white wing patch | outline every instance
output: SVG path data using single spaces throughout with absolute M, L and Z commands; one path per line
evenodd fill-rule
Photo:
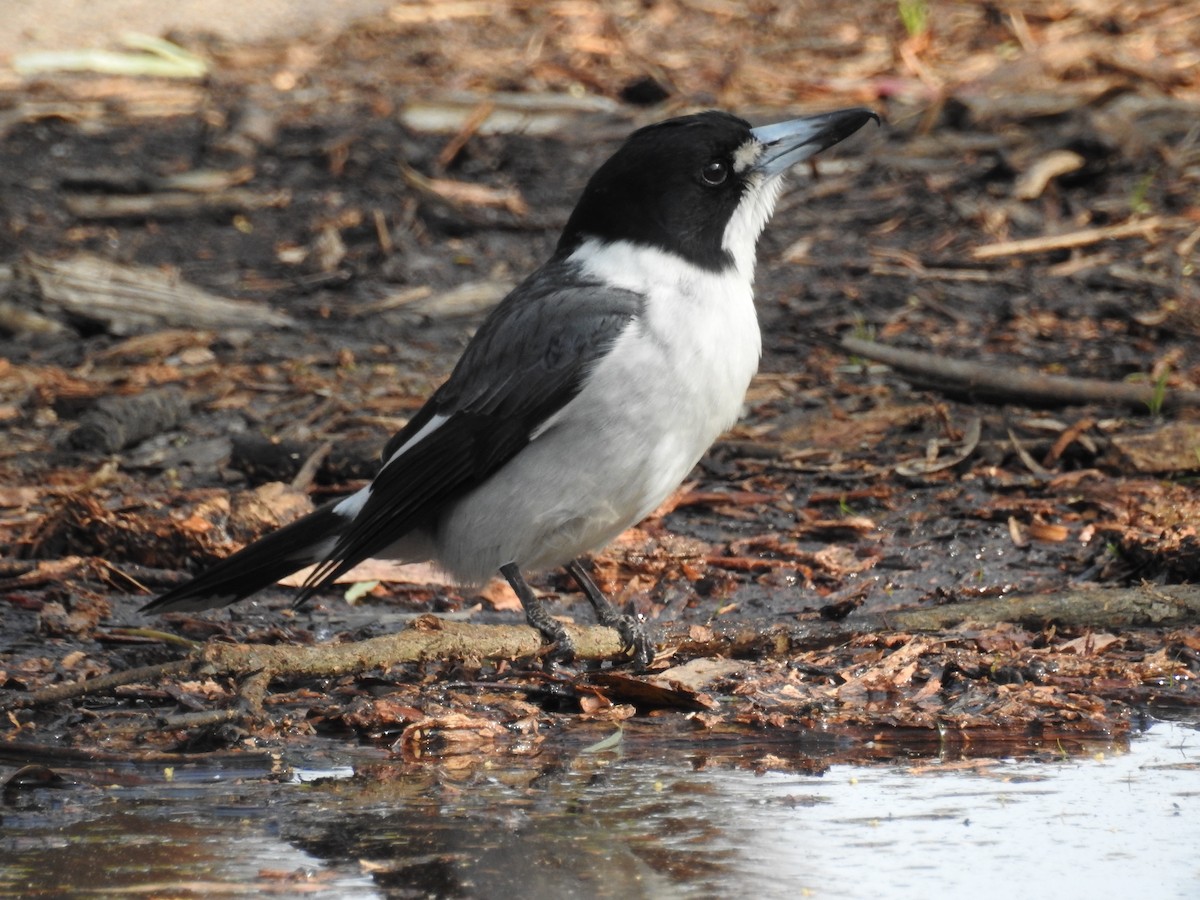
M 387 468 L 399 459 L 407 451 L 434 431 L 448 420 L 449 416 L 439 414 L 434 416 L 414 435 L 397 449 L 384 464 L 382 468 Z M 355 493 L 341 500 L 333 509 L 335 513 L 348 519 L 354 519 L 366 504 L 371 494 L 373 482 Z
M 355 518 L 369 499 L 371 492 L 371 485 L 369 484 L 356 492 L 344 498 L 334 506 L 333 512 L 348 519 Z
M 388 467 L 399 458 L 408 450 L 438 428 L 448 420 L 449 416 L 439 414 L 433 416 L 420 430 L 394 452 L 384 464 L 384 468 Z

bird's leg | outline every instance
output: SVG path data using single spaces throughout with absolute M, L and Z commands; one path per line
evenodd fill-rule
M 549 657 L 550 662 L 569 662 L 574 658 L 575 650 L 574 644 L 563 625 L 551 617 L 541 602 L 524 579 L 515 563 L 509 563 L 500 567 L 500 571 L 516 594 L 524 610 L 528 624 L 539 631 L 547 641 L 554 645 Z
M 595 611 L 598 622 L 602 625 L 616 629 L 622 640 L 625 649 L 632 652 L 635 660 L 639 666 L 644 667 L 654 658 L 655 652 L 654 644 L 646 624 L 638 618 L 619 612 L 590 577 L 579 560 L 572 560 L 565 568 L 585 594 Z

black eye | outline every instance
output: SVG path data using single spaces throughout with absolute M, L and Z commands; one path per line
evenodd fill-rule
M 701 171 L 701 177 L 706 184 L 712 186 L 716 186 L 725 182 L 728 176 L 728 166 L 724 161 L 716 160 L 706 164 Z

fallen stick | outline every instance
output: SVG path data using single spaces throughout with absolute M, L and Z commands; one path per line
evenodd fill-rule
M 291 194 L 286 191 L 261 192 L 239 188 L 231 188 L 207 193 L 196 193 L 185 191 L 174 191 L 133 195 L 109 195 L 69 194 L 64 197 L 64 203 L 70 213 L 78 218 L 104 220 L 134 218 L 185 218 L 215 212 L 233 212 L 286 207 L 291 203 Z
M 995 401 L 1014 401 L 1029 405 L 1044 406 L 1087 404 L 1116 404 L 1138 411 L 1200 406 L 1200 391 L 1165 390 L 1155 385 L 1049 375 L 1025 369 L 995 366 L 948 358 L 935 354 L 894 347 L 844 335 L 838 345 L 848 353 L 887 364 L 915 385 Z
M 142 681 L 157 681 L 169 676 L 183 674 L 195 667 L 195 660 L 190 656 L 169 662 L 113 672 L 90 679 L 53 685 L 27 696 L 11 695 L 0 704 L 0 709 L 43 705 L 87 695 L 107 693 L 117 687 Z
M 984 626 L 1010 622 L 1036 629 L 1052 625 L 1076 629 L 1167 628 L 1200 624 L 1200 585 L 1153 586 L 1106 588 L 974 600 L 940 606 L 853 616 L 839 623 L 812 618 L 669 625 L 660 632 L 659 648 L 669 648 L 676 658 L 727 657 L 792 658 L 807 651 L 823 649 L 862 634 L 881 632 L 945 633 L 965 623 Z M 536 657 L 545 650 L 540 634 L 525 625 L 469 625 L 425 615 L 404 631 L 353 643 L 309 646 L 212 643 L 179 660 L 50 687 L 29 695 L 9 694 L 0 709 L 34 706 L 110 691 L 122 685 L 188 673 L 249 679 L 240 692 L 240 710 L 256 715 L 271 679 L 353 675 L 431 659 L 499 660 Z M 607 627 L 567 625 L 581 661 L 620 658 L 623 652 L 617 634 Z M 192 722 L 182 714 L 169 720 L 178 724 Z M 229 721 L 237 715 L 217 715 L 216 720 Z M 211 723 L 211 717 L 198 716 L 195 721 Z
M 1007 622 L 1037 628 L 1053 624 L 1063 627 L 1109 629 L 1157 627 L 1175 627 L 1200 624 L 1200 585 L 1144 585 L 1130 588 L 1096 588 L 1063 591 L 1045 595 L 1022 595 L 974 600 L 927 608 L 908 609 L 880 615 L 869 615 L 843 624 L 861 627 L 872 620 L 887 628 L 909 631 L 942 631 L 968 622 L 989 625 Z
M 1145 219 L 1104 227 L 1084 229 L 1075 232 L 1002 242 L 975 248 L 970 253 L 975 260 L 986 260 L 1009 256 L 1078 248 L 1106 241 L 1140 236 L 1149 237 L 1160 228 L 1169 227 L 1174 223 L 1159 216 L 1152 216 Z
M 148 267 L 122 264 L 85 253 L 61 260 L 28 253 L 14 265 L 14 280 L 9 299 L 14 303 L 70 325 L 80 322 L 99 324 L 111 334 L 126 335 L 154 328 L 173 327 L 217 330 L 224 327 L 287 327 L 293 319 L 260 304 L 230 300 L 207 292 L 172 273 Z
M 452 622 L 424 615 L 402 631 L 348 644 L 288 645 L 208 644 L 199 652 L 203 671 L 210 674 L 241 674 L 268 672 L 276 676 L 309 677 L 328 677 L 388 668 L 394 665 L 440 659 L 506 659 L 535 658 L 545 650 L 541 635 L 527 626 L 485 625 Z M 613 629 L 596 626 L 583 627 L 566 625 L 576 645 L 576 658 L 582 662 L 622 657 L 620 638 Z
M 174 428 L 185 419 L 190 409 L 190 404 L 182 392 L 173 385 L 130 397 L 108 397 L 99 399 L 93 408 L 83 415 L 75 429 L 67 437 L 65 443 L 69 448 L 104 454 L 115 453 L 151 437 Z

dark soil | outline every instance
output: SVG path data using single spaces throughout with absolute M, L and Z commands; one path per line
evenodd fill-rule
M 368 23 L 343 35 L 282 46 L 194 45 L 218 63 L 208 81 L 178 85 L 85 76 L 43 78 L 0 97 L 10 115 L 0 125 L 0 262 L 10 274 L 7 309 L 31 309 L 66 328 L 31 331 L 10 321 L 0 343 L 0 605 L 0 684 L 10 705 L 51 684 L 170 659 L 182 651 L 128 627 L 167 627 L 190 637 L 308 643 L 398 628 L 396 612 L 434 611 L 518 623 L 510 598 L 385 580 L 352 607 L 331 594 L 293 614 L 283 587 L 230 612 L 149 622 L 135 612 L 150 596 L 298 511 L 301 506 L 360 486 L 382 444 L 446 374 L 486 307 L 548 255 L 586 177 L 634 125 L 716 102 L 763 122 L 803 109 L 872 103 L 887 117 L 796 176 L 761 244 L 758 290 L 765 354 L 743 421 L 713 449 L 671 504 L 596 558 L 598 579 L 614 596 L 656 623 L 776 622 L 863 615 L 978 598 L 1197 580 L 1195 459 L 1132 462 L 1121 441 L 1164 428 L 1167 404 L 1031 407 L 1018 398 L 985 403 L 968 389 L 931 393 L 836 346 L 848 334 L 995 366 L 1161 386 L 1162 399 L 1200 384 L 1200 294 L 1194 277 L 1200 212 L 1200 81 L 1173 65 L 1174 36 L 1144 60 L 1149 35 L 1200 33 L 1197 22 L 1148 5 L 1109 23 L 1074 12 L 1020 19 L 1042 43 L 1014 51 L 1008 25 L 968 6 L 921 37 L 879 22 L 827 23 L 828 45 L 813 46 L 818 29 L 775 12 L 775 41 L 804 41 L 815 75 L 764 78 L 787 48 L 749 43 L 732 72 L 703 52 L 728 23 L 668 4 L 649 4 L 695 49 L 668 74 L 644 61 L 645 28 L 597 27 L 597 39 L 625 35 L 605 62 L 576 48 L 587 27 L 518 5 L 492 23 Z M 707 727 L 802 728 L 989 727 L 999 740 L 1034 740 L 1047 731 L 1124 731 L 1134 710 L 1155 702 L 1195 711 L 1200 636 L 1196 624 L 1105 632 L 989 622 L 930 638 L 878 633 L 695 684 L 695 689 L 744 696 L 745 706 Z M 542 714 L 629 716 L 653 705 L 600 685 L 485 702 L 446 690 L 463 672 L 455 662 L 393 669 L 388 710 L 371 680 L 289 684 L 259 738 L 330 729 L 378 737 L 423 723 L 422 739 L 459 706 L 509 724 Z M 150 327 L 131 335 L 103 320 L 60 315 L 24 271 L 30 257 L 65 260 L 81 254 L 177 273 L 180 281 L 292 317 L 292 326 Z M 126 736 L 114 717 L 232 704 L 239 686 L 221 678 L 206 684 L 133 686 L 111 702 L 69 701 L 12 713 L 10 740 L 92 745 Z M 556 96 L 579 87 L 614 101 L 602 111 L 571 111 L 549 132 L 445 133 L 414 126 L 414 107 L 457 108 L 445 89 L 472 88 L 483 105 L 497 90 Z M 187 412 L 127 443 L 77 429 L 103 400 L 144 396 L 173 385 Z M 246 193 L 169 213 L 157 205 L 173 177 L 217 173 Z M 986 256 L 980 248 L 1141 222 L 1144 231 Z M 539 63 L 521 71 L 505 50 L 526 31 L 552 39 Z M 547 572 L 536 581 L 558 615 L 581 610 L 566 580 Z M 150 198 L 149 212 L 111 217 L 80 213 L 117 197 Z M 508 666 L 465 661 L 470 678 L 505 683 Z M 1020 59 L 976 77 L 955 75 L 1002 51 Z M 166 730 L 159 746 L 192 747 L 179 728 Z M 237 731 L 209 733 L 205 747 L 244 740 Z M 857 694 L 835 691 L 888 664 Z M 1171 409 L 1171 424 L 1195 424 L 1194 408 Z M 1038 181 L 1042 167 L 1067 158 L 1064 173 Z M 892 51 L 868 67 L 879 34 Z

